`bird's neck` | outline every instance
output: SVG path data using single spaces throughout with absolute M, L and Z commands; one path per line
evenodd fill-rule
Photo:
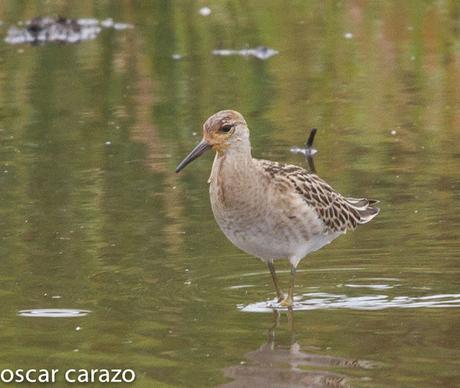
M 225 180 L 234 180 L 243 181 L 250 176 L 251 172 L 254 167 L 253 159 L 251 153 L 250 146 L 246 147 L 228 147 L 224 152 L 216 153 L 210 178 L 210 183 L 212 180 L 216 181 L 218 177 Z
M 224 157 L 228 160 L 233 160 L 237 163 L 241 162 L 245 162 L 248 160 L 252 160 L 251 150 L 251 146 L 248 139 L 238 138 L 233 142 L 227 146 L 220 156 Z

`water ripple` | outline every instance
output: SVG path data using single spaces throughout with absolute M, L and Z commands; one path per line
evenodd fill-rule
M 80 317 L 88 315 L 92 311 L 88 310 L 68 309 L 28 309 L 26 310 L 22 310 L 18 311 L 17 315 L 25 317 L 32 317 L 53 318 L 65 318 Z
M 344 309 L 367 310 L 382 310 L 392 308 L 447 308 L 460 307 L 460 294 L 445 294 L 431 295 L 419 297 L 401 296 L 392 297 L 385 295 L 369 295 L 352 297 L 342 294 L 319 293 L 307 293 L 303 295 L 304 299 L 296 299 L 293 307 L 294 311 L 328 309 Z M 276 300 L 271 300 L 247 305 L 237 305 L 240 310 L 246 312 L 271 312 L 275 309 L 284 309 L 279 306 Z

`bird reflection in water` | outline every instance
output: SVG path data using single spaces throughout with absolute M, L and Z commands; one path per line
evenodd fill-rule
M 280 321 L 280 314 L 279 310 L 273 310 L 274 325 L 268 330 L 268 341 L 254 351 L 250 352 L 244 356 L 248 360 L 240 365 L 224 368 L 224 376 L 234 380 L 221 386 L 222 387 L 306 387 L 351 387 L 350 378 L 346 375 L 326 370 L 334 368 L 346 368 L 369 369 L 373 367 L 372 362 L 309 353 L 302 351 L 299 343 L 295 341 L 295 334 L 293 328 L 293 312 L 290 308 L 287 313 L 288 320 L 289 338 L 285 343 L 278 343 L 275 339 L 275 333 Z

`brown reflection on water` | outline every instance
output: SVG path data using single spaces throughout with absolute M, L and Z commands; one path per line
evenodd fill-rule
M 238 365 L 224 368 L 224 376 L 234 381 L 221 385 L 221 387 L 267 387 L 271 386 L 282 387 L 350 387 L 350 377 L 343 373 L 337 373 L 333 369 L 344 369 L 348 368 L 367 369 L 373 368 L 374 364 L 368 361 L 321 355 L 316 353 L 309 353 L 302 350 L 299 344 L 295 339 L 294 322 L 294 312 L 290 310 L 286 312 L 288 321 L 289 337 L 284 340 L 276 340 L 276 332 L 280 324 L 280 311 L 273 310 L 273 326 L 268 332 L 268 340 L 256 350 L 245 354 L 246 360 Z

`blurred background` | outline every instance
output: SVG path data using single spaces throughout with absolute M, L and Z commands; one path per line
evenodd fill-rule
M 132 368 L 137 372 L 136 386 L 340 386 L 456 386 L 460 377 L 460 178 L 460 3 L 455 1 L 186 1 L 31 1 L 3 0 L 0 7 L 0 368 Z M 303 156 L 289 153 L 291 146 L 304 144 L 310 128 L 317 127 L 315 163 L 320 176 L 345 195 L 380 199 L 382 212 L 374 221 L 308 257 L 300 263 L 296 291 L 306 308 L 290 317 L 250 308 L 275 297 L 268 271 L 262 263 L 233 247 L 218 229 L 209 206 L 207 182 L 213 155 L 202 157 L 177 176 L 173 169 L 201 138 L 201 126 L 208 116 L 221 109 L 236 109 L 244 115 L 251 129 L 253 156 L 304 165 Z M 103 28 L 95 39 L 79 43 L 9 44 L 4 41 L 9 29 L 36 16 L 110 19 L 134 27 L 121 30 Z M 213 56 L 213 49 L 249 49 L 263 46 L 279 52 L 266 60 L 241 55 Z M 20 311 L 39 309 L 74 309 L 74 318 L 30 317 Z M 285 289 L 288 279 L 287 265 L 280 264 L 280 280 Z

